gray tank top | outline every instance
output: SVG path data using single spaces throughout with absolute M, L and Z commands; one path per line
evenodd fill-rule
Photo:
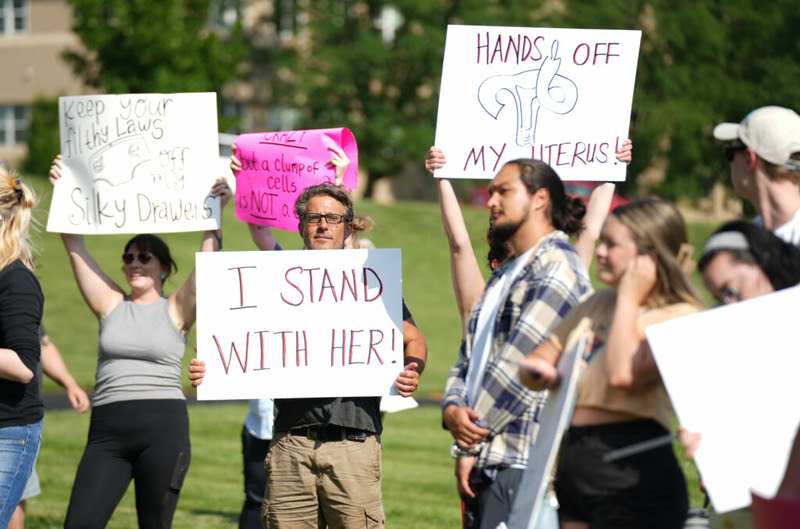
M 181 386 L 182 359 L 185 349 L 186 339 L 175 326 L 168 313 L 167 298 L 163 297 L 149 305 L 137 305 L 127 295 L 99 325 L 98 361 L 93 405 L 98 406 L 120 401 L 162 399 L 185 399 Z

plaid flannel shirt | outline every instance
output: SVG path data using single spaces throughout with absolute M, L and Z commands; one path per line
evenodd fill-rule
M 479 424 L 489 429 L 490 434 L 476 462 L 476 468 L 491 476 L 491 467 L 501 468 L 514 465 L 522 468 L 527 464 L 529 448 L 538 428 L 538 417 L 546 398 L 546 392 L 534 392 L 522 386 L 519 380 L 519 362 L 539 345 L 568 312 L 593 291 L 585 267 L 563 232 L 555 231 L 544 238 L 532 257 L 515 280 L 495 321 L 493 346 L 474 409 L 480 416 Z M 466 338 L 459 352 L 459 358 L 449 374 L 442 402 L 443 411 L 449 405 L 466 406 L 466 387 L 465 380 L 482 299 L 471 314 Z M 487 289 L 504 273 L 505 266 L 495 272 L 489 281 Z

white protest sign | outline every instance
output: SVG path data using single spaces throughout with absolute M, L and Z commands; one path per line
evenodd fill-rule
M 565 180 L 624 181 L 627 165 L 616 160 L 615 153 L 628 134 L 641 31 L 626 30 L 566 29 L 449 25 L 447 32 L 441 81 L 435 143 L 448 158 L 448 163 L 434 175 L 449 178 L 492 178 L 505 162 L 519 158 L 532 158 L 546 161 Z
M 766 497 L 772 497 L 781 481 L 792 442 L 800 420 L 800 386 L 797 382 L 800 365 L 797 335 L 797 308 L 800 304 L 800 286 L 768 295 L 650 326 L 645 331 L 663 380 L 681 425 L 691 431 L 702 433 L 702 438 L 695 460 L 715 510 L 724 512 L 749 506 L 751 489 Z
M 215 93 L 186 93 L 182 94 L 141 94 L 59 97 L 60 141 L 65 170 L 55 186 L 46 230 L 53 232 L 93 234 L 122 233 L 154 233 L 209 230 L 219 227 L 220 201 L 209 193 L 216 178 L 221 176 L 218 159 L 218 137 Z
M 507 521 L 500 524 L 497 529 L 543 529 L 547 527 L 557 527 L 557 520 L 552 520 L 553 512 L 544 505 L 549 499 L 547 495 L 564 431 L 568 428 L 578 395 L 578 388 L 587 342 L 587 332 L 590 321 L 585 317 L 570 334 L 569 341 L 558 363 L 558 371 L 561 381 L 558 387 L 550 391 L 540 418 L 536 435 L 531 441 L 528 464 L 521 479 L 518 489 L 529 493 L 516 495 Z
M 359 396 L 383 396 L 397 393 L 393 383 L 403 367 L 401 257 L 399 249 L 343 250 L 223 252 L 196 254 L 197 288 L 197 357 L 206 363 L 207 372 L 198 390 L 198 400 Z

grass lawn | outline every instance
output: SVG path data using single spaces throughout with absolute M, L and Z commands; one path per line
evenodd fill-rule
M 401 247 L 403 258 L 403 292 L 407 303 L 428 342 L 429 360 L 417 395 L 437 400 L 460 343 L 461 329 L 450 282 L 448 249 L 436 203 L 406 202 L 385 206 L 366 200 L 357 203 L 357 211 L 374 217 L 377 228 L 366 235 L 379 247 Z M 383 493 L 389 527 L 437 528 L 460 527 L 460 514 L 448 449 L 451 437 L 441 429 L 439 406 L 427 406 L 387 416 L 385 423 Z M 243 496 L 239 434 L 247 411 L 243 402 L 190 406 L 193 451 L 191 465 L 175 518 L 175 528 L 235 527 Z M 89 391 L 93 386 L 96 361 L 97 323 L 78 292 L 59 236 L 42 230 L 35 236 L 39 250 L 37 271 L 46 297 L 44 323 L 76 379 Z M 37 467 L 42 483 L 43 494 L 29 502 L 27 528 L 62 527 L 76 467 L 85 443 L 89 420 L 69 410 L 47 412 L 43 443 Z M 120 256 L 128 236 L 87 236 L 87 246 L 105 271 L 123 285 Z M 194 252 L 199 248 L 200 233 L 164 235 L 179 266 L 179 273 L 169 279 L 165 287 L 167 295 L 181 284 L 193 267 Z M 224 250 L 254 250 L 246 225 L 236 220 L 232 202 L 224 215 Z M 464 214 L 479 256 L 486 255 L 485 232 L 488 217 L 486 211 L 465 206 Z M 108 526 L 118 528 L 136 527 L 133 493 L 130 489 Z M 38 218 L 45 225 L 51 190 L 45 178 L 27 179 L 38 190 L 41 205 Z M 690 240 L 698 250 L 715 226 L 703 224 L 691 224 Z M 701 505 L 693 464 L 683 459 L 690 485 L 693 505 Z M 276 236 L 285 249 L 299 249 L 301 240 L 296 234 L 276 230 Z M 185 364 L 193 356 L 194 330 L 189 336 Z M 59 387 L 46 378 L 44 392 L 60 391 Z M 186 380 L 187 393 L 192 392 Z

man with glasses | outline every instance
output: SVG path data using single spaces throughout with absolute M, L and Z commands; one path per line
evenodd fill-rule
M 265 528 L 295 527 L 341 527 L 346 528 L 383 527 L 385 523 L 381 492 L 381 431 L 380 397 L 341 397 L 333 398 L 276 399 L 277 414 L 274 426 L 274 435 L 264 467 L 268 477 L 262 514 Z M 296 200 L 295 209 L 305 250 L 344 249 L 346 238 L 351 235 L 354 210 L 350 194 L 339 185 L 322 184 L 306 188 Z M 426 360 L 427 350 L 424 338 L 415 324 L 407 307 L 403 304 L 404 369 L 395 381 L 399 394 L 408 398 L 415 391 Z M 275 243 L 269 228 L 251 226 L 251 233 L 259 249 L 275 249 Z
M 713 135 L 718 140 L 732 142 L 724 148 L 730 166 L 733 185 L 737 195 L 751 202 L 759 215 L 754 221 L 772 231 L 782 239 L 796 245 L 800 245 L 800 115 L 791 109 L 775 106 L 765 106 L 752 111 L 739 123 L 721 123 L 714 128 Z

